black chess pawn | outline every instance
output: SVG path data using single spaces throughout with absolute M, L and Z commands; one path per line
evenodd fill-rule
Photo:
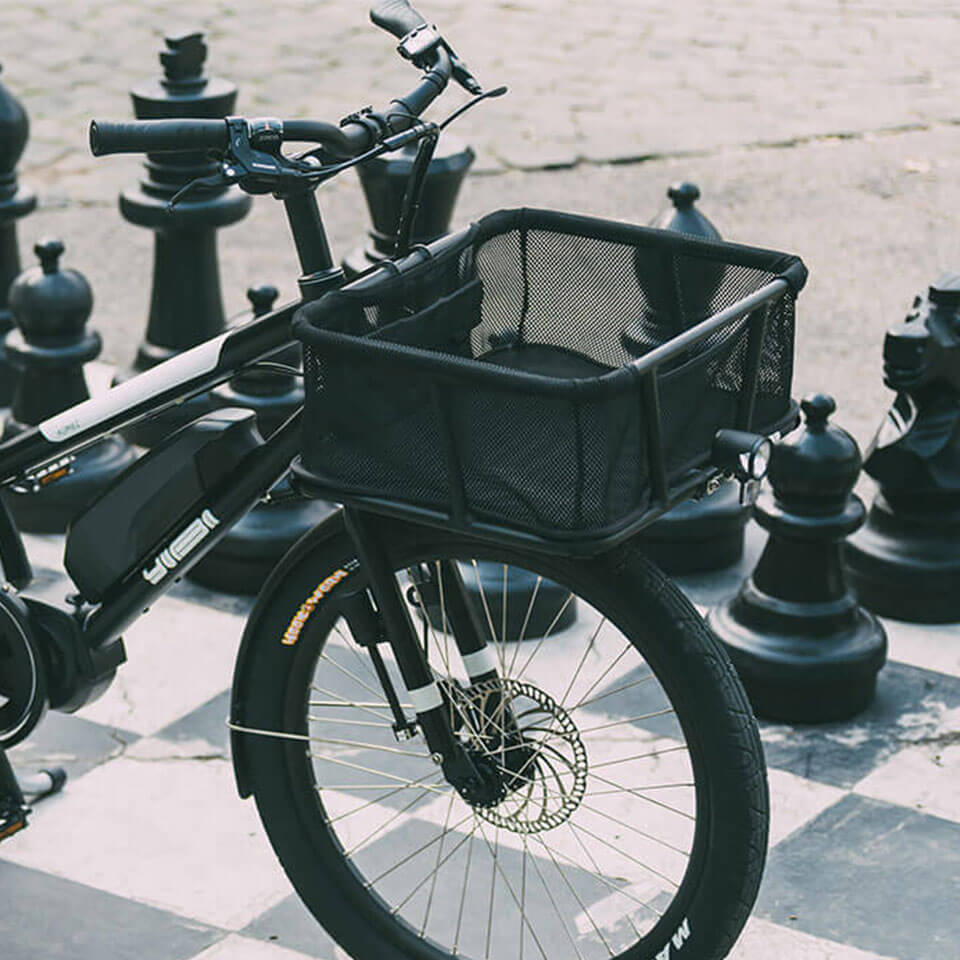
M 880 487 L 863 528 L 847 543 L 845 560 L 852 585 L 862 604 L 882 615 L 915 622 L 960 622 L 960 274 L 946 274 L 930 287 L 926 297 L 918 297 L 905 321 L 888 330 L 884 346 L 884 381 L 898 396 L 867 451 L 865 470 Z
M 684 502 L 644 529 L 637 539 L 647 554 L 668 573 L 678 575 L 723 569 L 738 562 L 743 552 L 744 528 L 749 518 L 749 508 L 742 504 L 738 484 L 729 481 L 704 500 Z M 631 354 L 640 356 L 711 314 L 712 301 L 724 272 L 723 263 L 688 257 L 674 264 L 675 257 L 660 250 L 637 249 L 634 259 L 634 269 L 647 304 L 644 316 L 623 332 L 622 343 Z M 672 184 L 666 193 L 672 203 L 651 222 L 651 226 L 709 240 L 721 240 L 720 232 L 696 206 L 701 192 L 696 184 L 685 181 Z
M 120 212 L 129 223 L 153 230 L 155 240 L 152 281 L 146 338 L 139 347 L 132 370 L 117 375 L 121 381 L 223 332 L 225 323 L 220 283 L 216 231 L 242 219 L 250 210 L 251 198 L 236 187 L 205 188 L 182 199 L 171 211 L 167 202 L 186 184 L 215 172 L 216 164 L 202 152 L 148 154 L 145 165 L 146 177 L 120 195 Z M 141 81 L 130 92 L 137 119 L 225 117 L 234 112 L 238 88 L 224 79 L 204 75 L 207 47 L 200 31 L 167 34 L 160 60 L 165 74 L 161 78 Z M 127 436 L 147 447 L 216 406 L 209 393 L 202 393 L 126 430 Z
M 19 184 L 16 168 L 28 140 L 29 126 L 28 117 L 21 103 L 0 82 L 0 340 L 13 326 L 13 319 L 8 306 L 8 292 L 11 284 L 21 271 L 16 222 L 36 208 L 36 195 Z M 15 381 L 15 368 L 9 364 L 0 347 L 0 407 L 9 404 L 12 399 Z
M 325 501 L 308 499 L 295 495 L 287 480 L 282 480 L 270 493 L 268 501 L 260 504 L 238 522 L 216 547 L 186 575 L 189 579 L 211 588 L 236 594 L 256 594 L 276 564 L 298 538 L 327 517 L 335 507 Z M 246 407 L 255 411 L 260 432 L 266 438 L 303 404 L 304 394 L 299 377 L 272 366 L 244 370 L 212 395 L 219 405 Z M 251 304 L 252 316 L 261 316 L 270 311 L 277 296 L 276 288 L 266 285 L 248 289 L 247 296 Z M 270 358 L 272 363 L 296 369 L 300 366 L 300 344 L 294 344 Z
M 42 265 L 25 270 L 11 285 L 9 303 L 16 327 L 7 334 L 5 342 L 6 355 L 19 372 L 11 410 L 3 435 L 6 439 L 90 397 L 83 366 L 98 356 L 102 347 L 99 334 L 85 326 L 93 306 L 93 294 L 85 278 L 76 270 L 58 267 L 65 246 L 58 240 L 44 240 L 33 248 Z M 119 437 L 109 437 L 75 455 L 72 461 L 5 494 L 18 525 L 25 530 L 37 532 L 63 532 L 74 515 L 137 457 L 131 447 Z
M 304 394 L 301 378 L 294 372 L 300 368 L 300 345 L 295 343 L 269 358 L 271 366 L 254 366 L 240 373 L 224 385 L 215 389 L 214 395 L 218 405 L 246 407 L 255 411 L 260 432 L 266 438 L 304 403 Z M 271 310 L 278 296 L 278 290 L 269 284 L 249 288 L 246 293 L 252 309 L 244 319 L 263 316 Z M 290 372 L 283 371 L 280 367 L 290 367 Z
M 876 618 L 859 606 L 844 576 L 841 557 L 844 539 L 863 524 L 866 512 L 861 500 L 852 493 L 862 464 L 856 441 L 845 431 L 827 422 L 836 405 L 831 397 L 819 393 L 802 401 L 805 425 L 774 446 L 768 476 L 772 490 L 764 489 L 755 504 L 755 517 L 770 534 L 760 560 L 735 597 L 710 611 L 708 623 L 726 646 L 759 716 L 793 722 L 822 722 L 850 718 L 869 706 L 875 694 L 876 676 L 886 660 L 886 634 Z

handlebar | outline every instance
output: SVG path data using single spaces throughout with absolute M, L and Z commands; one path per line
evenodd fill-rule
M 225 119 L 168 119 L 162 120 L 119 122 L 91 121 L 89 135 L 91 152 L 96 156 L 120 153 L 154 153 L 222 149 L 227 146 L 228 132 Z
M 156 153 L 210 150 L 225 150 L 228 145 L 229 131 L 226 119 L 169 119 L 122 122 L 91 121 L 89 133 L 91 151 L 96 156 L 123 153 Z M 337 155 L 351 156 L 364 151 L 368 133 L 363 127 L 341 128 L 322 121 L 292 120 L 283 122 L 283 139 L 295 142 L 322 143 Z
M 401 39 L 414 30 L 426 23 L 425 19 L 411 7 L 407 0 L 383 0 L 370 10 L 370 18 L 374 24 Z
M 359 156 L 386 137 L 407 130 L 449 83 L 454 67 L 447 49 L 441 45 L 430 50 L 425 72 L 417 86 L 406 96 L 395 98 L 383 112 L 351 116 L 339 126 L 320 121 L 294 120 L 283 122 L 281 138 L 286 141 L 320 143 L 334 158 L 347 159 Z M 90 149 L 95 156 L 123 153 L 152 153 L 226 150 L 230 144 L 226 119 L 167 119 L 120 122 L 92 121 L 89 132 Z M 384 0 L 369 12 L 373 22 L 401 39 L 425 24 L 424 18 L 412 8 L 406 0 Z

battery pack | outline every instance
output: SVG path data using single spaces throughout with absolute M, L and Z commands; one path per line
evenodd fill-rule
M 207 415 L 176 431 L 123 472 L 101 495 L 73 519 L 68 531 L 64 556 L 65 568 L 86 600 L 98 603 L 136 568 L 149 568 L 158 551 L 192 518 L 201 516 L 208 503 L 210 491 L 233 474 L 244 457 L 263 443 L 253 411 L 239 408 L 223 408 Z

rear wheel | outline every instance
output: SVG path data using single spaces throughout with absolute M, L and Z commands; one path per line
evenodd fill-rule
M 571 958 L 646 957 L 719 958 L 729 951 L 755 900 L 766 847 L 767 793 L 761 746 L 752 714 L 731 665 L 694 609 L 664 575 L 630 547 L 591 561 L 571 561 L 481 546 L 454 534 L 389 523 L 390 562 L 423 630 L 423 644 L 450 711 L 451 722 L 475 763 L 486 767 L 497 787 L 470 804 L 448 785 L 420 735 L 397 740 L 390 708 L 367 651 L 357 644 L 342 613 L 344 598 L 365 580 L 347 535 L 330 539 L 285 579 L 262 618 L 250 650 L 243 715 L 246 727 L 295 739 L 246 734 L 248 771 L 261 817 L 284 868 L 310 911 L 350 954 L 363 958 Z M 417 587 L 431 576 L 443 596 L 441 560 L 457 559 L 465 581 L 473 578 L 497 667 L 497 680 L 471 685 L 439 607 Z M 566 605 L 577 602 L 576 624 L 529 637 L 514 615 L 486 602 L 477 563 L 499 563 L 507 584 L 513 567 L 562 585 L 565 592 L 550 622 L 562 623 Z M 379 648 L 407 718 L 415 718 L 387 644 Z M 502 703 L 509 703 L 519 733 L 504 737 Z

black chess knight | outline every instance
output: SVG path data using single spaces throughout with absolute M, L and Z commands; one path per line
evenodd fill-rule
M 845 560 L 852 584 L 862 604 L 883 615 L 916 622 L 951 622 L 960 620 L 960 337 L 960 272 L 942 276 L 925 295 L 917 297 L 907 318 L 887 331 L 884 347 L 884 382 L 897 396 L 866 453 L 865 470 L 880 487 L 864 527 L 847 543 Z

